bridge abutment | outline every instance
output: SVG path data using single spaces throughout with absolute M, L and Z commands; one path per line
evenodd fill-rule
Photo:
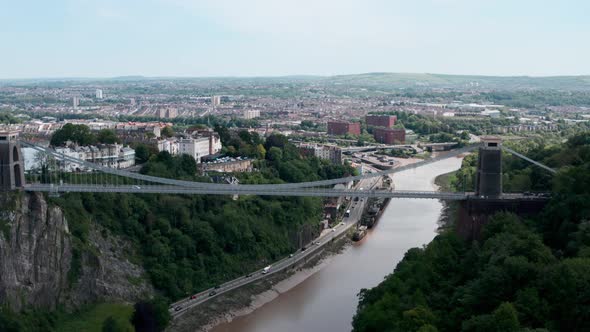
M 490 218 L 497 212 L 510 212 L 520 216 L 534 216 L 544 208 L 548 202 L 548 199 L 544 198 L 516 199 L 503 199 L 499 198 L 493 199 L 486 199 L 472 198 L 460 202 L 455 230 L 460 237 L 467 240 L 480 240 L 482 228 L 488 223 Z
M 12 131 L 4 131 L 0 133 L 0 190 L 5 191 L 14 190 L 23 187 L 25 183 L 23 155 L 19 144 L 17 140 L 18 132 Z

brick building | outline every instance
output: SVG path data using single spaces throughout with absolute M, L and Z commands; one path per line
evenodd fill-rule
M 348 134 L 355 135 L 361 135 L 361 130 L 360 123 L 354 123 L 339 121 L 329 121 L 327 128 L 327 133 L 330 135 L 344 135 Z
M 397 119 L 397 117 L 392 115 L 367 115 L 365 119 L 366 119 L 366 122 L 367 126 L 379 127 L 383 127 L 390 128 L 394 126 Z
M 405 143 L 405 129 L 397 128 L 384 128 L 378 127 L 373 130 L 374 137 L 377 142 L 387 144 L 394 144 Z

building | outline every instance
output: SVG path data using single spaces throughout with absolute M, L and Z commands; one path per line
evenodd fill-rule
M 103 99 L 103 91 L 100 89 L 96 89 L 95 95 L 97 99 Z
M 79 105 L 79 97 L 75 96 L 72 99 L 72 104 L 74 108 L 77 108 Z
M 184 138 L 178 141 L 178 150 L 179 154 L 187 154 L 191 156 L 195 159 L 197 163 L 200 163 L 202 157 L 210 155 L 210 147 L 209 138 L 205 137 L 199 138 L 190 138 L 186 139 Z
M 159 118 L 164 118 L 169 119 L 176 118 L 178 114 L 177 109 L 175 108 L 161 108 L 160 110 L 159 108 L 158 114 Z
M 314 156 L 320 159 L 328 160 L 335 164 L 342 164 L 342 151 L 339 147 L 331 145 L 301 144 L 299 147 L 301 154 L 305 156 Z
M 243 114 L 244 119 L 253 119 L 259 117 L 260 117 L 260 110 L 245 110 Z
M 178 154 L 186 154 L 191 155 L 195 159 L 197 163 L 201 163 L 201 158 L 219 153 L 221 150 L 221 142 L 218 135 L 212 135 L 208 137 L 190 138 L 183 138 L 178 141 Z
M 221 103 L 221 96 L 212 96 L 211 99 L 211 105 L 215 107 L 220 105 Z
M 118 144 L 101 144 L 103 145 L 91 146 L 81 146 L 73 145 L 66 147 L 59 147 L 55 149 L 56 152 L 62 155 L 94 163 L 104 167 L 117 168 L 127 168 L 135 165 L 135 150 L 129 147 Z M 83 165 L 79 165 L 71 162 L 65 161 L 62 166 L 65 172 L 82 171 L 88 170 Z
M 330 135 L 337 135 L 339 136 L 348 134 L 353 135 L 360 135 L 361 133 L 360 123 L 355 123 L 336 121 L 328 121 L 327 132 Z
M 179 148 L 178 141 L 175 139 L 164 139 L 158 141 L 157 146 L 159 152 L 165 151 L 171 154 L 171 155 L 175 155 L 179 154 Z
M 200 166 L 201 172 L 203 173 L 212 171 L 224 173 L 243 172 L 251 172 L 253 168 L 251 159 L 233 159 L 223 162 L 212 162 L 202 163 Z
M 383 127 L 390 128 L 394 126 L 397 119 L 397 117 L 392 115 L 367 115 L 365 118 L 367 126 L 379 127 Z
M 406 134 L 405 129 L 399 128 L 382 128 L 378 127 L 373 130 L 374 137 L 377 142 L 385 144 L 396 144 L 405 143 L 406 138 Z
M 489 110 L 487 109 L 479 113 L 483 116 L 485 116 L 493 118 L 499 118 L 501 114 L 502 113 L 498 110 Z

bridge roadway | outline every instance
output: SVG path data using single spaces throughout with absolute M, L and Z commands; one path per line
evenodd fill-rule
M 332 197 L 358 197 L 365 198 L 372 197 L 395 198 L 411 198 L 453 200 L 481 199 L 490 200 L 548 200 L 548 193 L 529 194 L 525 193 L 504 193 L 498 197 L 485 197 L 477 196 L 472 192 L 448 192 L 426 191 L 387 190 L 371 189 L 367 190 L 353 189 L 346 190 L 305 188 L 299 189 L 279 189 L 269 190 L 242 188 L 238 185 L 228 189 L 191 188 L 171 186 L 149 185 L 89 185 L 67 184 L 60 185 L 46 184 L 26 184 L 23 190 L 28 191 L 47 192 L 55 194 L 73 192 L 115 193 L 160 194 L 174 194 L 233 195 L 291 196 Z
M 177 186 L 193 188 L 227 189 L 234 188 L 236 185 L 187 181 L 156 177 L 142 174 L 125 171 L 103 166 L 65 155 L 57 153 L 51 149 L 43 147 L 24 141 L 19 141 L 20 144 L 31 148 L 39 152 L 50 155 L 58 160 L 66 161 L 75 164 L 106 173 L 129 178 L 172 186 Z M 423 161 L 392 169 L 343 178 L 307 182 L 279 184 L 241 185 L 237 185 L 242 188 L 261 190 L 290 189 L 299 188 L 306 188 L 327 186 L 359 180 L 378 177 L 416 168 L 472 151 L 481 145 L 476 144 L 442 154 L 434 158 L 430 158 Z
M 278 196 L 301 196 L 324 197 L 374 197 L 397 198 L 416 198 L 433 199 L 456 200 L 465 200 L 469 194 L 458 192 L 446 192 L 424 191 L 378 190 L 374 189 L 366 190 L 342 190 L 318 188 L 318 189 L 309 188 L 281 189 L 258 189 L 242 188 L 238 185 L 228 188 L 193 188 L 172 186 L 150 185 L 101 185 L 69 184 L 65 183 L 60 185 L 48 184 L 27 184 L 23 187 L 25 191 L 31 191 L 55 193 L 79 192 L 132 193 L 188 194 L 227 195 L 255 195 Z

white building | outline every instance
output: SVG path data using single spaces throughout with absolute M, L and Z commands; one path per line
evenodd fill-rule
M 72 99 L 72 104 L 74 108 L 77 108 L 79 105 L 79 97 L 75 96 Z
M 185 154 L 191 155 L 195 159 L 197 163 L 201 163 L 201 158 L 219 153 L 222 148 L 220 137 L 216 134 L 210 134 L 212 135 L 195 138 L 180 138 L 182 139 L 171 138 L 158 141 L 158 152 L 167 151 L 172 155 Z
M 260 110 L 245 110 L 243 114 L 244 119 L 251 119 L 255 118 L 260 117 Z
M 496 118 L 500 117 L 501 113 L 499 110 L 489 110 L 487 109 L 481 112 L 482 117 L 483 116 L 488 116 L 492 118 Z
M 129 147 L 125 147 L 119 144 L 103 144 L 105 145 L 93 146 L 81 146 L 59 147 L 54 150 L 58 153 L 70 157 L 94 163 L 105 167 L 116 168 L 127 168 L 135 165 L 135 150 Z M 67 172 L 78 171 L 82 171 L 86 170 L 86 167 L 70 162 L 66 162 L 62 167 Z
M 96 94 L 95 94 L 97 99 L 103 99 L 103 91 L 100 89 L 96 89 Z
M 211 105 L 215 107 L 215 106 L 219 106 L 221 103 L 221 96 L 212 96 L 211 99 Z
M 203 137 L 197 138 L 180 139 L 178 143 L 179 150 L 179 154 L 186 154 L 190 155 L 195 159 L 197 163 L 201 163 L 201 157 L 204 157 L 210 155 L 209 150 L 210 152 L 210 139 L 207 137 Z
M 179 144 L 177 140 L 175 139 L 165 139 L 163 140 L 159 140 L 158 143 L 158 151 L 160 152 L 165 151 L 171 154 L 171 155 L 175 155 L 179 154 Z

